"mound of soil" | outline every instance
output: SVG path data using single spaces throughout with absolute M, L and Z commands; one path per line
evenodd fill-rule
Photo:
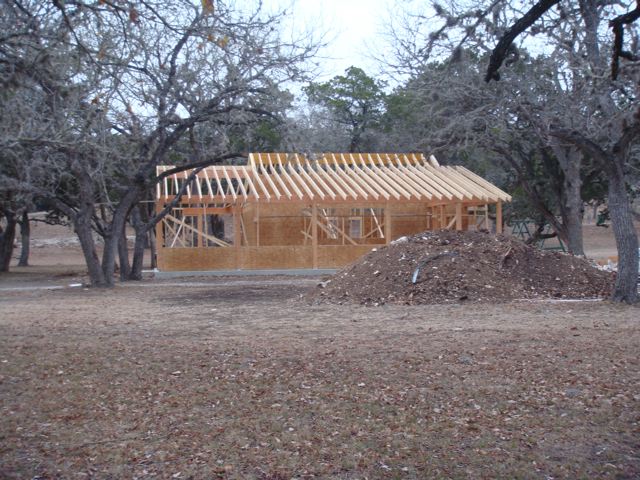
M 587 298 L 608 296 L 614 277 L 612 273 L 599 270 L 585 259 L 558 252 L 544 251 L 507 236 L 497 236 L 482 232 L 463 232 L 443 230 L 426 232 L 395 241 L 391 245 L 374 250 L 321 284 L 320 290 L 314 293 L 315 298 L 333 301 L 377 305 L 388 303 L 415 304 L 432 304 L 458 302 L 501 302 L 516 299 L 541 297 L 558 298 Z

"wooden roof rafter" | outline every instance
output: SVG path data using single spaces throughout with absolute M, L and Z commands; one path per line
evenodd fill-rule
M 221 202 L 264 202 L 279 201 L 304 203 L 321 202 L 426 202 L 430 204 L 459 202 L 468 203 L 491 203 L 511 200 L 509 195 L 464 167 L 454 166 L 442 166 L 433 158 L 426 159 L 423 154 L 383 153 L 327 153 L 309 158 L 300 154 L 270 153 L 251 153 L 247 165 L 217 165 L 204 168 L 195 176 L 194 183 L 185 187 L 184 203 Z M 193 171 L 188 170 L 165 177 L 156 187 L 156 197 L 167 199 L 174 196 Z M 174 167 L 160 166 L 156 169 L 159 175 Z

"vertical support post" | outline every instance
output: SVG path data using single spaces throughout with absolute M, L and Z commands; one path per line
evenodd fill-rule
M 385 206 L 385 215 L 384 219 L 385 223 L 385 242 L 388 246 L 392 239 L 391 222 L 392 218 L 391 209 L 391 203 L 387 202 Z
M 490 230 L 488 212 L 488 204 L 485 204 L 484 207 L 484 228 L 488 231 Z
M 256 203 L 256 246 L 260 246 L 260 203 Z
M 444 209 L 444 205 L 440 205 L 439 207 L 440 219 L 440 224 L 439 229 L 443 229 L 446 227 L 445 214 Z
M 236 269 L 240 269 L 241 265 L 240 257 L 241 253 L 240 247 L 241 248 L 242 235 L 241 228 L 241 220 L 240 216 L 242 211 L 240 206 L 236 204 L 233 206 L 233 210 L 234 242 L 235 261 L 235 265 Z
M 318 212 L 317 205 L 314 201 L 312 204 L 312 214 L 311 218 L 312 226 L 311 224 L 312 240 L 312 268 L 317 270 L 318 266 Z
M 463 227 L 462 217 L 463 207 L 462 209 L 462 204 L 463 203 L 459 202 L 455 204 L 456 212 L 456 216 L 455 227 L 457 231 L 461 231 Z
M 203 236 L 208 234 L 208 227 L 206 210 L 206 206 L 204 207 L 203 208 L 202 214 L 200 217 L 200 221 L 202 222 L 201 229 L 201 233 L 203 234 L 201 237 L 201 242 L 200 246 L 203 247 L 208 247 L 208 239 Z
M 503 233 L 502 220 L 502 201 L 498 201 L 496 204 L 496 234 L 501 234 Z
M 165 239 L 163 233 L 163 224 L 166 219 L 161 219 L 163 220 L 158 221 L 155 227 L 156 245 L 156 264 L 159 269 L 164 268 L 164 264 L 161 262 L 163 249 L 165 248 Z M 164 208 L 159 201 L 156 201 L 155 206 L 155 212 L 158 213 Z

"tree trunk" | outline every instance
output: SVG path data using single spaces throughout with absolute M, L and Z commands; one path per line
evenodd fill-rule
M 120 268 L 120 281 L 126 281 L 129 277 L 131 269 L 129 261 L 129 254 L 128 243 L 126 233 L 126 227 L 122 229 L 119 237 L 118 246 L 118 253 Z
M 150 250 L 150 265 L 151 269 L 157 269 L 158 264 L 157 263 L 157 241 L 155 229 L 151 229 L 148 233 L 148 237 Z
M 131 189 L 125 195 L 112 215 L 112 220 L 105 238 L 105 243 L 102 260 L 102 267 L 103 273 L 110 286 L 113 286 L 113 277 L 115 273 L 115 263 L 121 236 L 125 228 L 127 218 L 131 209 L 135 204 L 139 195 L 139 189 Z
M 134 246 L 134 250 L 132 266 L 131 271 L 129 277 L 130 280 L 135 280 L 137 281 L 142 280 L 142 273 L 143 267 L 145 246 L 147 233 L 144 227 L 141 231 L 137 231 Z
M 145 205 L 146 206 L 140 206 L 139 212 L 142 223 L 151 225 L 147 229 L 147 237 L 148 244 L 150 251 L 150 265 L 151 269 L 157 269 L 157 244 L 155 231 L 155 227 L 156 223 L 150 224 L 151 218 L 154 212 L 149 210 L 153 208 L 153 206 L 149 207 Z
M 132 210 L 131 219 L 133 225 L 136 233 L 134 247 L 133 259 L 129 279 L 137 281 L 142 280 L 142 275 L 144 256 L 144 252 L 146 244 L 147 234 L 147 226 L 142 220 L 140 211 L 143 207 L 139 204 Z
M 30 244 L 30 222 L 27 209 L 22 212 L 22 218 L 20 222 L 21 248 L 21 252 L 19 261 L 18 266 L 29 266 Z
M 112 285 L 105 276 L 101 267 L 98 255 L 95 247 L 95 243 L 92 232 L 91 218 L 92 216 L 92 210 L 86 207 L 83 211 L 79 212 L 74 216 L 73 221 L 75 230 L 80 242 L 90 278 L 92 286 L 101 287 L 106 287 Z
M 615 236 L 618 253 L 618 269 L 612 297 L 612 301 L 625 302 L 631 304 L 638 301 L 637 283 L 638 279 L 638 239 L 634 224 L 629 200 L 625 185 L 624 178 L 620 170 L 615 168 L 616 172 L 611 172 L 609 176 L 608 203 L 613 231 Z
M 4 215 L 7 223 L 3 231 L 0 227 L 0 272 L 8 272 L 9 270 L 13 253 L 17 220 L 15 214 L 10 211 L 4 211 Z
M 584 256 L 584 251 L 582 225 L 583 204 L 581 194 L 582 181 L 581 176 L 582 153 L 575 147 L 564 147 L 557 144 L 557 142 L 553 142 L 552 147 L 557 159 L 563 175 L 562 188 L 560 195 L 560 202 L 566 238 L 564 239 L 570 254 Z

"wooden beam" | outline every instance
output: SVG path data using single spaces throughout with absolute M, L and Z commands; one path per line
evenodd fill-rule
M 287 162 L 284 166 L 281 167 L 284 172 L 289 178 L 289 179 L 299 193 L 299 190 L 296 185 L 296 181 L 306 193 L 309 198 L 313 200 L 315 196 L 309 185 L 314 186 L 316 184 L 312 181 L 305 181 L 297 171 L 294 167 L 291 162 Z M 299 198 L 303 198 L 302 194 Z
M 355 246 L 360 245 L 352 239 L 344 230 L 335 225 L 331 224 L 331 228 L 335 229 L 345 240 Z M 317 223 L 318 227 L 324 231 L 329 235 L 333 234 L 329 228 L 329 227 L 325 225 L 318 221 Z
M 281 176 L 276 170 L 271 160 L 270 154 L 266 154 L 267 156 L 268 163 L 272 173 L 276 180 L 282 188 L 285 193 L 290 200 L 292 198 L 292 194 L 283 180 Z M 299 198 L 302 198 L 301 194 Z
M 204 170 L 203 168 L 203 174 L 205 178 L 206 183 L 208 192 L 209 192 L 209 197 L 212 198 L 214 197 L 213 191 L 211 185 L 211 181 L 208 175 L 206 167 Z
M 311 215 L 312 229 L 312 268 L 317 270 L 318 266 L 318 217 L 317 204 L 314 202 L 312 205 Z
M 251 179 L 251 176 L 244 166 L 240 166 L 243 173 L 245 179 L 252 194 L 256 200 L 259 200 L 260 198 L 256 187 Z
M 228 189 L 231 194 L 234 201 L 234 202 L 237 201 L 237 194 L 234 187 L 233 186 L 231 179 L 225 167 L 222 170 L 225 178 L 228 184 Z
M 502 201 L 498 201 L 496 204 L 496 233 L 498 234 L 502 234 L 503 232 L 502 219 Z
M 245 201 L 247 200 L 248 196 L 246 189 L 244 185 L 243 180 L 240 176 L 238 172 L 238 169 L 234 168 L 232 171 L 238 184 Z
M 240 250 L 242 241 L 241 222 L 241 207 L 237 205 L 233 209 L 234 240 L 233 243 L 235 255 L 235 261 L 236 269 L 240 269 Z
M 278 200 L 282 196 L 280 192 L 271 178 L 271 176 L 266 170 L 262 164 L 261 162 L 260 164 L 260 172 L 265 178 L 269 184 L 273 191 L 273 192 Z M 288 196 L 290 200 L 291 196 L 291 195 L 289 191 L 289 195 Z
M 391 203 L 387 202 L 384 213 L 385 229 L 384 236 L 386 241 L 385 244 L 389 245 L 392 237 L 391 226 L 392 218 L 391 207 Z
M 323 191 L 320 186 L 327 192 L 332 199 L 336 199 L 336 195 L 331 188 L 329 188 L 311 165 L 305 158 L 304 163 L 304 167 L 299 159 L 297 153 L 295 156 L 295 160 L 302 174 L 311 181 L 313 176 L 315 180 L 312 184 L 319 194 L 321 199 L 324 200 L 325 196 Z
M 256 225 L 256 246 L 260 246 L 260 206 L 259 202 L 256 206 L 256 221 L 255 219 Z
M 220 178 L 218 174 L 217 169 L 216 167 L 212 167 L 214 168 L 212 169 L 218 190 L 218 195 L 220 195 L 224 201 L 226 199 L 226 195 L 222 186 Z
M 165 218 L 171 221 L 180 225 L 178 232 L 184 227 L 184 228 L 201 235 L 205 238 L 219 245 L 219 246 L 226 247 L 230 246 L 228 243 L 214 236 L 206 234 L 195 228 L 185 223 L 184 220 L 181 220 L 168 214 Z M 175 244 L 175 238 L 174 241 Z
M 463 210 L 463 206 L 461 202 L 457 202 L 455 206 L 456 210 L 456 214 L 455 218 L 456 220 L 455 224 L 456 226 L 456 230 L 461 231 L 463 227 L 462 216 Z

